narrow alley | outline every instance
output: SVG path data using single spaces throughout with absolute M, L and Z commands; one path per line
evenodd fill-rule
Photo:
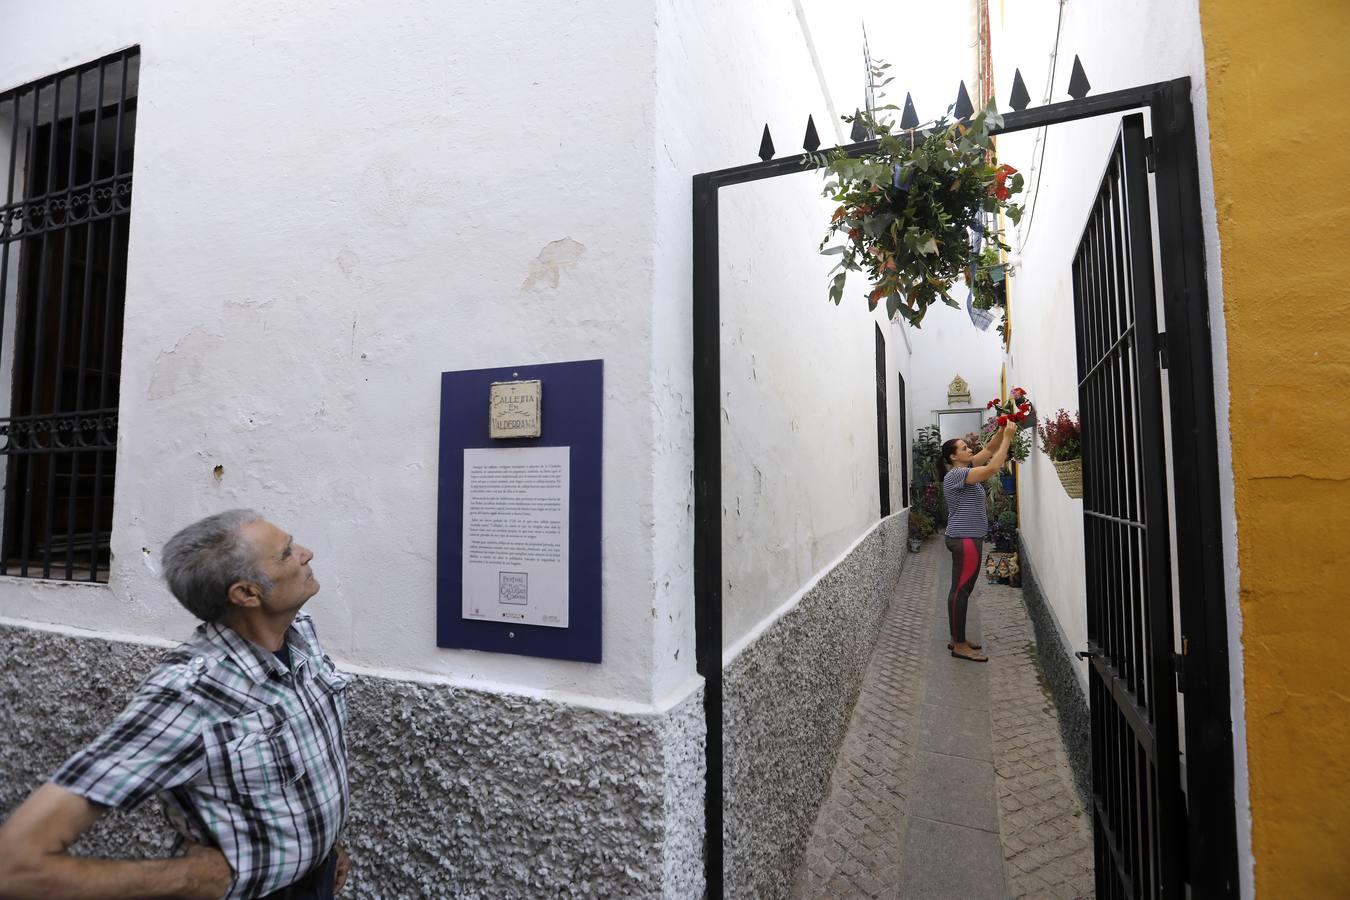
M 930 539 L 906 564 L 886 614 L 837 763 L 794 886 L 793 898 L 920 898 L 1089 897 L 1093 895 L 1092 835 L 1061 741 L 1054 702 L 1042 682 L 1021 590 L 980 581 L 971 600 L 971 640 L 983 641 L 987 666 L 955 660 L 947 651 L 947 621 L 942 612 L 949 557 L 938 539 Z

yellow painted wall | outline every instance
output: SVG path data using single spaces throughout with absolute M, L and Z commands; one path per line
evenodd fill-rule
M 1350 3 L 1345 0 L 1200 0 L 1222 269 L 1230 395 L 1236 427 L 1233 438 L 1248 749 L 1256 884 L 1258 897 L 1350 897 L 1350 242 Z

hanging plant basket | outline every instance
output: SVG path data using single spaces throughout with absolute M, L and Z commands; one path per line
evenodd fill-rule
M 1083 495 L 1082 478 L 1082 462 L 1079 458 L 1070 460 L 1052 460 L 1062 485 L 1070 499 L 1081 499 Z
M 892 124 L 866 112 L 844 119 L 856 122 L 878 137 L 878 149 L 854 159 L 839 148 L 810 157 L 826 172 L 825 195 L 838 203 L 821 246 L 822 254 L 839 256 L 829 287 L 829 299 L 839 305 L 849 272 L 864 272 L 869 282 L 868 309 L 873 310 L 884 300 L 888 318 L 900 315 L 917 328 L 930 305 L 939 302 L 961 309 L 951 292 L 955 283 L 976 273 L 990 286 L 988 300 L 995 303 L 995 283 L 1003 284 L 1007 270 L 991 268 L 981 257 L 981 245 L 1002 251 L 1009 247 L 991 225 L 1001 212 L 1016 224 L 1022 209 L 1009 198 L 1022 190 L 1023 178 L 1011 166 L 994 164 L 991 131 L 1004 121 L 992 104 L 968 122 L 939 119 L 929 132 L 907 131 L 892 135 Z M 825 246 L 840 237 L 844 242 Z

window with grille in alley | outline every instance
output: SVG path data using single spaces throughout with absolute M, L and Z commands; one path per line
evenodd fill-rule
M 0 331 L 0 455 L 4 462 L 3 517 L 0 521 L 0 575 L 106 583 L 109 572 L 129 218 L 131 209 L 139 50 L 131 48 L 0 93 Z

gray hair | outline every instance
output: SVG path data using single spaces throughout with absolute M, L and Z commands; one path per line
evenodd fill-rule
M 255 583 L 265 594 L 273 585 L 262 569 L 257 548 L 242 532 L 246 525 L 263 520 L 262 516 L 250 509 L 233 509 L 204 518 L 182 529 L 167 542 L 162 553 L 163 573 L 170 589 L 183 606 L 205 622 L 218 622 L 230 608 L 228 593 L 233 584 L 242 581 Z

